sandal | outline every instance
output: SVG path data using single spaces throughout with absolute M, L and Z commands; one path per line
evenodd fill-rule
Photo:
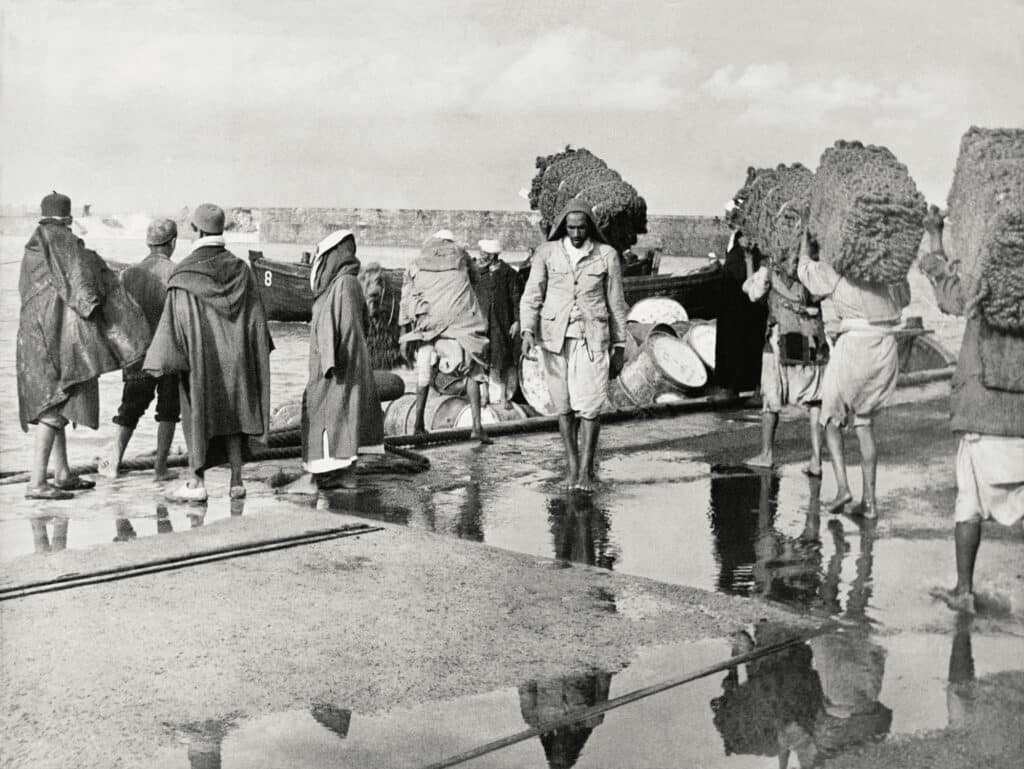
M 36 500 L 68 500 L 74 498 L 74 494 L 70 492 L 45 483 L 44 485 L 36 487 L 26 487 L 25 499 Z
M 52 485 L 56 488 L 65 491 L 79 491 L 92 489 L 96 487 L 96 482 L 79 476 L 69 476 L 65 481 L 59 482 L 55 479 Z

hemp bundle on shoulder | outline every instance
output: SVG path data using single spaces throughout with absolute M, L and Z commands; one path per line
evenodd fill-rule
M 917 255 L 923 234 L 923 218 L 926 211 L 925 201 L 906 169 L 888 148 L 840 140 L 824 152 L 812 182 L 808 228 L 820 245 L 822 257 L 832 265 L 839 274 L 854 280 L 892 285 L 903 280 Z
M 733 198 L 738 202 L 729 221 L 755 241 L 761 251 L 778 261 L 785 262 L 794 257 L 798 251 L 803 225 L 802 218 L 809 204 L 813 173 L 801 164 L 797 163 L 790 166 L 781 164 L 775 168 L 748 169 L 746 182 Z
M 638 234 L 647 233 L 647 216 L 646 203 L 633 187 L 624 181 L 619 173 L 608 167 L 604 161 L 584 148 L 580 148 L 538 158 L 536 162 L 537 171 L 531 183 L 530 206 L 541 213 L 540 228 L 546 236 L 554 220 L 569 201 L 575 198 L 583 200 L 592 208 L 598 224 L 611 245 L 621 252 L 636 244 Z
M 949 234 L 952 256 L 960 261 L 960 270 L 967 294 L 978 298 L 978 306 L 988 322 L 996 328 L 1017 333 L 1024 333 L 1024 129 L 990 129 L 971 127 L 963 136 L 948 200 Z

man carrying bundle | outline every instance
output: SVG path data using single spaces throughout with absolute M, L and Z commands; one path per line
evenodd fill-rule
M 205 470 L 228 461 L 230 465 L 229 495 L 233 500 L 246 497 L 241 472 L 247 437 L 254 437 L 265 442 L 269 427 L 270 370 L 268 357 L 273 346 L 255 278 L 249 266 L 225 248 L 224 230 L 225 212 L 218 206 L 207 203 L 197 206 L 191 217 L 191 227 L 198 237 L 192 244 L 192 251 L 171 273 L 165 307 L 142 368 L 154 378 L 180 371 L 180 395 L 183 425 L 189 455 L 190 479 L 168 497 L 173 501 L 206 502 Z
M 851 420 L 860 446 L 862 473 L 862 498 L 855 511 L 870 519 L 877 518 L 876 490 L 877 456 L 873 430 L 873 417 L 887 402 L 896 388 L 899 364 L 894 329 L 900 323 L 902 309 L 910 302 L 910 288 L 905 278 L 901 284 L 890 285 L 855 281 L 841 275 L 827 262 L 817 260 L 817 250 L 806 230 L 801 243 L 797 274 L 801 283 L 817 298 L 830 298 L 840 321 L 839 334 L 821 383 L 821 422 L 824 427 L 837 485 L 836 497 L 825 506 L 829 514 L 841 513 L 852 500 L 846 469 L 842 429 Z
M 431 382 L 436 369 L 465 378 L 472 419 L 471 438 L 483 444 L 492 443 L 482 428 L 480 383 L 486 382 L 486 355 L 488 344 L 485 319 L 480 309 L 472 284 L 473 272 L 468 255 L 447 230 L 441 230 L 427 240 L 419 256 L 407 269 L 403 279 L 399 321 L 405 332 L 399 339 L 403 355 L 416 368 L 417 392 L 414 430 L 416 434 L 426 433 L 425 410 Z
M 1016 331 L 999 321 L 997 307 L 993 306 L 993 295 L 1005 297 L 1007 287 L 1024 286 L 1024 251 L 1022 213 L 1016 212 L 1017 224 L 996 235 L 1004 262 L 1016 251 L 1016 266 L 1002 272 L 999 289 L 968 296 L 958 262 L 948 263 L 942 241 L 943 219 L 934 205 L 925 219 L 931 252 L 920 260 L 920 269 L 930 278 L 941 311 L 955 315 L 968 316 L 951 391 L 952 430 L 960 435 L 956 469 L 957 490 L 954 531 L 957 578 L 955 588 L 934 593 L 954 610 L 971 614 L 975 613 L 974 570 L 982 533 L 982 521 L 989 518 L 1005 526 L 1016 526 L 1024 516 L 1024 330 L 1018 310 Z M 1024 302 L 1024 295 L 1016 294 L 1015 301 L 1018 307 Z M 984 268 L 992 268 L 993 258 L 991 252 Z
M 762 397 L 762 452 L 744 463 L 754 467 L 772 467 L 774 463 L 774 440 L 781 410 L 788 404 L 808 409 L 810 422 L 811 458 L 803 471 L 810 477 L 821 477 L 821 382 L 830 353 L 819 303 L 796 277 L 797 260 L 791 256 L 787 259 L 771 259 L 771 270 L 765 264 L 742 286 L 752 301 L 758 301 L 767 296 L 768 314 L 768 335 L 762 364 L 760 382 Z
M 593 467 L 599 433 L 599 416 L 605 402 L 608 379 L 618 376 L 623 364 L 626 329 L 626 311 L 619 258 L 615 250 L 604 241 L 590 207 L 579 200 L 571 200 L 554 222 L 546 242 L 534 254 L 530 275 L 520 303 L 523 355 L 529 355 L 540 335 L 545 376 L 550 395 L 558 413 L 559 427 L 569 465 L 565 485 L 584 492 L 593 491 Z

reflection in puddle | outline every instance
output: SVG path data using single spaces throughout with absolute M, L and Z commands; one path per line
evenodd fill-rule
M 840 614 L 858 620 L 868 617 L 873 588 L 875 524 L 848 518 L 828 518 L 824 525 L 819 511 L 820 479 L 733 467 L 702 464 L 684 456 L 664 458 L 665 452 L 643 452 L 637 464 L 635 455 L 607 460 L 602 468 L 603 488 L 593 496 L 559 492 L 542 482 L 524 483 L 521 478 L 506 480 L 480 466 L 479 454 L 469 458 L 469 475 L 445 488 L 418 487 L 412 484 L 321 497 L 319 509 L 332 510 L 485 543 L 513 551 L 555 559 L 562 564 L 581 563 L 662 581 L 746 596 L 758 596 L 824 615 Z M 634 475 L 668 477 L 669 469 L 677 474 L 673 483 L 634 483 Z M 898 549 L 918 547 L 913 541 L 899 541 Z
M 0 561 L 31 553 L 52 553 L 70 548 L 77 549 L 86 548 L 109 542 L 124 543 L 143 537 L 196 528 L 211 522 L 243 515 L 246 509 L 244 498 L 199 505 L 175 504 L 156 502 L 154 514 L 147 514 L 141 511 L 132 515 L 123 515 L 113 518 L 87 518 L 70 515 L 39 515 L 28 518 L 13 518 L 0 521 Z
M 528 681 L 518 686 L 371 716 L 352 711 L 342 702 L 246 719 L 232 713 L 217 721 L 168 726 L 181 746 L 166 755 L 156 766 L 205 768 L 234 765 L 256 769 L 285 766 L 295 769 L 343 766 L 378 767 L 418 767 L 566 717 L 580 716 L 578 721 L 465 763 L 469 767 L 525 768 L 702 766 L 708 769 L 764 769 L 766 757 L 775 757 L 779 766 L 808 767 L 893 734 L 913 734 L 967 726 L 981 718 L 975 713 L 977 677 L 1019 668 L 1024 657 L 1024 639 L 974 634 L 969 620 L 960 620 L 952 640 L 942 633 L 873 637 L 855 626 L 599 715 L 589 714 L 588 709 L 630 692 L 712 665 L 735 653 L 790 637 L 792 629 L 763 621 L 728 640 L 713 640 L 641 650 L 630 665 L 618 673 L 594 670 L 560 678 Z M 991 738 L 1011 746 L 1018 735 L 998 733 L 999 724 Z

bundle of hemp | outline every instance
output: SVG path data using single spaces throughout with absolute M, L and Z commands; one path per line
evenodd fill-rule
M 633 187 L 624 181 L 619 173 L 609 168 L 605 162 L 585 149 L 567 149 L 563 152 L 537 159 L 536 165 L 538 170 L 531 183 L 530 203 L 532 209 L 541 212 L 540 228 L 546 236 L 558 215 L 570 201 L 577 198 L 585 201 L 592 209 L 598 224 L 610 244 L 621 252 L 635 244 L 639 235 L 647 232 L 647 220 L 646 203 Z
M 786 262 L 797 254 L 803 229 L 803 220 L 809 204 L 813 173 L 801 164 L 797 163 L 790 166 L 781 164 L 774 168 L 748 168 L 746 182 L 733 198 L 738 203 L 729 220 L 756 243 L 761 251 L 778 261 Z
M 854 280 L 874 283 L 891 284 L 903 281 L 917 255 L 923 234 L 923 218 L 926 211 L 925 201 L 906 169 L 887 148 L 840 140 L 824 152 L 811 184 L 808 229 L 819 244 L 822 256 L 839 274 Z
M 968 295 L 975 295 L 978 281 L 985 274 L 989 297 L 995 298 L 997 291 L 1004 293 L 1019 285 L 1022 278 L 1014 272 L 1013 265 L 1021 262 L 1023 251 L 1019 251 L 1015 261 L 1014 248 L 1020 249 L 1019 224 L 1024 196 L 1024 129 L 987 129 L 972 127 L 963 136 L 948 200 L 949 232 L 952 257 L 960 260 L 960 271 Z M 1024 292 L 1017 292 L 1017 302 L 1024 301 Z M 1004 311 L 997 311 L 995 315 L 1002 318 Z M 995 300 L 1000 305 L 1006 300 Z
M 1002 206 L 986 221 L 990 229 L 980 257 L 980 273 L 977 287 L 974 292 L 979 310 L 988 324 L 1002 331 L 1017 335 L 1024 335 L 1024 183 L 1013 193 L 1007 195 L 1001 200 Z M 1017 181 L 1024 182 L 1024 174 Z

